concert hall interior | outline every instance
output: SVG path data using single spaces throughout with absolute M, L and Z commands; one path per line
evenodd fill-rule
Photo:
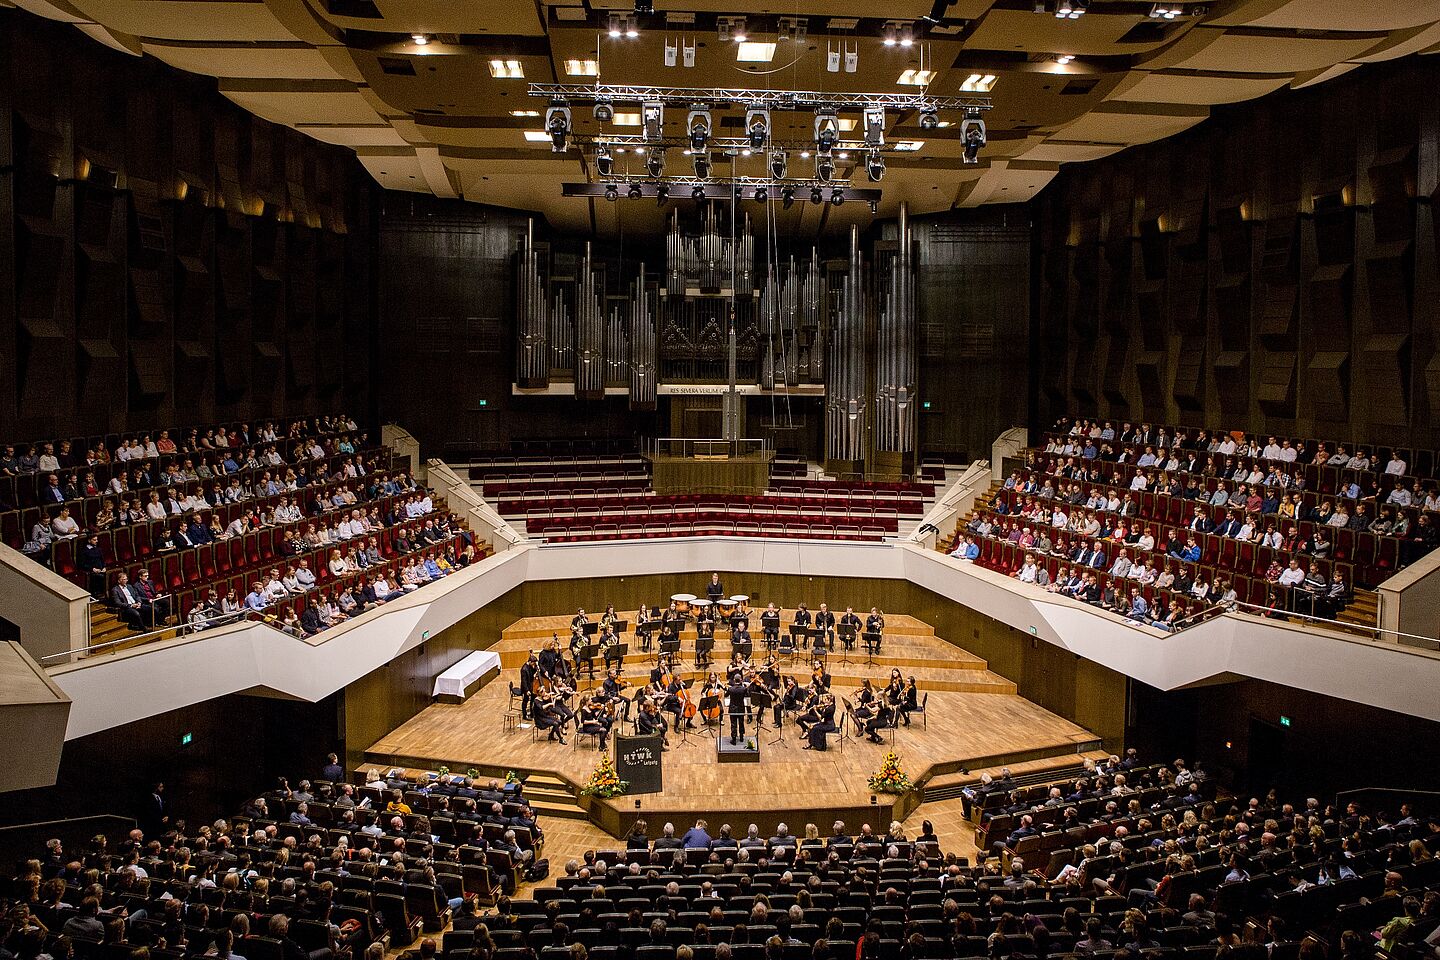
M 1427 0 L 819 0 L 765 6 L 718 0 L 0 0 L 0 960 L 1440 960 L 1440 219 L 1440 4 Z

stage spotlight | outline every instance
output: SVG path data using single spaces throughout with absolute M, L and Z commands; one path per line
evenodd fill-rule
M 824 183 L 828 183 L 833 178 L 834 168 L 834 162 L 829 156 L 819 156 L 816 160 L 816 173 L 817 179 Z
M 843 205 L 845 199 L 843 190 L 839 188 L 835 188 L 832 192 L 830 199 L 831 204 L 837 207 Z
M 883 28 L 883 46 L 892 47 L 897 44 L 897 28 L 894 22 L 890 22 L 885 24 Z
M 787 185 L 782 188 L 781 192 L 782 204 L 785 209 L 789 209 L 793 205 L 795 197 L 795 187 Z
M 613 202 L 618 199 L 618 190 L 613 184 L 606 186 L 604 195 L 606 200 Z
M 877 150 L 873 150 L 867 155 L 866 164 L 866 169 L 869 179 L 873 182 L 879 182 L 883 179 L 885 171 L 885 161 L 883 155 Z
M 632 184 L 627 191 L 627 196 L 632 199 L 638 199 L 642 197 L 643 193 L 642 189 L 639 184 Z
M 776 150 L 771 152 L 769 160 L 769 171 L 772 177 L 778 180 L 785 179 L 788 165 L 786 152 L 782 150 Z
M 691 194 L 691 198 L 696 201 L 703 201 L 706 196 L 705 186 L 697 184 L 692 187 Z
M 883 107 L 871 106 L 864 109 L 864 141 L 867 146 L 874 147 L 881 147 L 885 141 L 885 133 L 886 115 Z
M 612 12 L 608 15 L 608 27 L 607 31 L 610 38 L 618 38 L 622 36 L 622 22 L 619 14 Z
M 831 108 L 823 108 L 816 112 L 814 123 L 815 140 L 818 152 L 828 154 L 834 147 L 839 139 L 839 125 L 835 110 Z
M 607 101 L 598 101 L 594 104 L 593 111 L 593 118 L 600 123 L 612 121 L 614 114 L 613 104 Z
M 963 151 L 962 159 L 965 164 L 972 164 L 977 163 L 980 150 L 986 145 L 987 139 L 986 125 L 982 118 L 979 110 L 972 108 L 966 111 L 965 119 L 962 121 L 960 135 Z
M 613 174 L 614 165 L 610 147 L 606 144 L 602 144 L 597 148 L 596 165 L 598 171 L 601 176 L 608 177 Z
M 914 29 L 912 24 L 904 24 L 901 29 L 899 45 L 906 48 L 911 47 L 914 42 Z
M 752 149 L 761 149 L 770 138 L 770 116 L 767 109 L 753 107 L 746 110 L 746 135 Z
M 571 109 L 562 101 L 553 101 L 546 111 L 546 132 L 551 136 L 553 152 L 564 152 L 567 147 L 568 139 L 571 129 Z
M 690 110 L 687 121 L 687 134 L 692 149 L 698 151 L 704 150 L 712 132 L 712 118 L 709 108 L 703 105 L 695 105 Z
M 696 177 L 702 179 L 708 179 L 711 171 L 711 163 L 709 151 L 693 154 L 693 164 Z
M 764 186 L 756 187 L 754 194 L 754 199 L 760 202 L 764 202 L 768 201 L 768 188 Z
M 663 175 L 665 164 L 665 150 L 661 147 L 652 147 L 648 153 L 646 161 L 646 168 L 651 177 L 659 177 Z
M 937 128 L 939 123 L 938 112 L 937 108 L 933 107 L 924 107 L 920 109 L 919 122 L 922 129 L 928 130 Z
M 639 37 L 638 21 L 636 17 L 632 15 L 626 18 L 625 29 L 625 37 L 632 39 Z
M 658 141 L 663 139 L 663 118 L 664 106 L 662 101 L 650 101 L 642 104 L 642 127 L 644 139 L 648 141 Z
M 1088 7 L 1088 0 L 1058 0 L 1055 10 L 1055 17 L 1061 19 L 1079 19 L 1086 11 Z
M 663 205 L 668 199 L 668 186 L 662 183 L 657 185 L 656 191 L 657 205 Z
M 812 186 L 810 193 L 810 203 L 817 206 L 823 202 L 823 197 L 821 188 L 817 186 Z

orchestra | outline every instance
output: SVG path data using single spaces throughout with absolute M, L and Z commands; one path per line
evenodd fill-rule
M 850 605 L 839 618 L 824 601 L 813 614 L 802 601 L 794 611 L 791 629 L 782 635 L 782 611 L 770 601 L 760 613 L 760 627 L 766 650 L 764 664 L 754 661 L 748 596 L 727 596 L 717 573 L 706 584 L 704 598 L 678 593 L 663 604 L 638 608 L 632 625 L 621 620 L 610 603 L 595 623 L 581 607 L 571 619 L 568 658 L 557 634 L 530 653 L 519 672 L 520 716 L 548 734 L 548 740 L 566 743 L 566 726 L 597 738 L 600 749 L 606 749 L 617 724 L 633 722 L 634 733 L 660 735 L 667 750 L 670 734 L 694 729 L 696 714 L 723 739 L 719 728 L 728 715 L 730 743 L 747 742 L 747 720 L 761 730 L 769 719 L 779 729 L 788 713 L 805 736 L 804 749 L 825 751 L 827 735 L 836 734 L 839 703 L 825 659 L 838 639 L 848 651 L 860 636 L 871 654 L 878 653 L 885 628 L 884 612 L 873 606 L 863 620 Z M 874 743 L 883 743 L 881 731 L 910 723 L 910 713 L 919 709 L 917 682 L 895 667 L 881 685 L 867 676 L 843 708 L 858 732 Z M 648 680 L 637 688 L 625 679 L 627 630 L 634 630 L 635 651 L 650 658 Z M 780 657 L 813 654 L 809 680 L 782 672 Z M 684 679 L 680 638 L 693 624 L 696 641 L 693 656 L 694 680 Z M 718 629 L 729 631 L 730 659 L 723 669 L 711 668 L 711 655 Z M 586 691 L 577 694 L 582 660 L 589 664 Z M 596 652 L 604 659 L 604 679 L 595 683 Z M 814 641 L 809 650 L 802 649 L 805 638 Z

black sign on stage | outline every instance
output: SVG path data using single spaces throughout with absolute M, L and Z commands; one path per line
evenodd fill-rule
M 628 783 L 627 795 L 659 793 L 663 791 L 662 761 L 663 735 L 615 737 L 615 766 L 619 779 Z

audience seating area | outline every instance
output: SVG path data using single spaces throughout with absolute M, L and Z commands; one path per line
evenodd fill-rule
M 523 521 L 528 533 L 559 542 L 703 535 L 877 540 L 898 533 L 904 519 L 919 519 L 946 473 L 943 462 L 929 462 L 922 470 L 923 481 L 902 484 L 808 479 L 805 462 L 778 458 L 772 466 L 771 488 L 762 496 L 700 494 L 660 496 L 652 490 L 647 463 L 637 455 L 608 457 L 500 458 L 470 464 L 471 478 L 502 514 Z
M 283 573 L 304 560 L 316 580 L 311 589 L 289 593 L 255 613 L 298 632 L 302 613 L 312 603 L 335 603 L 349 591 L 362 609 L 368 604 L 359 594 L 376 576 L 383 576 L 399 595 L 404 567 L 416 560 L 444 558 L 452 568 L 484 558 L 491 548 L 475 541 L 440 500 L 412 483 L 403 460 L 383 446 L 371 445 L 347 418 L 317 420 L 191 428 L 171 454 L 155 450 L 155 437 L 179 436 L 181 431 L 69 440 L 70 451 L 84 446 L 86 462 L 58 472 L 76 496 L 58 502 L 40 503 L 50 475 L 12 472 L 0 477 L 5 494 L 30 505 L 0 513 L 0 533 L 5 541 L 113 606 L 112 591 L 121 572 L 134 584 L 142 568 L 168 600 L 168 612 L 179 626 L 191 621 L 194 607 L 205 605 L 195 627 L 226 623 L 242 615 L 222 616 L 219 606 L 228 596 L 238 604 L 257 580 L 268 586 L 272 567 Z M 49 526 L 62 507 L 77 521 L 78 535 L 55 538 L 39 551 L 33 528 Z M 92 644 L 125 637 L 128 627 L 102 609 L 92 619 Z M 318 535 L 336 530 L 358 510 L 366 519 L 366 532 L 331 541 Z M 97 571 L 83 556 L 92 533 L 104 567 Z M 430 512 L 411 517 L 409 505 L 418 496 L 430 498 Z M 352 562 L 338 575 L 328 563 L 335 548 Z M 143 508 L 153 493 L 161 499 L 163 519 L 156 519 Z M 373 539 L 375 555 L 356 565 L 356 553 Z M 119 451 L 137 442 L 141 452 L 125 460 Z M 333 622 L 327 614 L 321 622 L 310 621 L 310 633 Z M 193 520 L 203 529 L 198 536 L 186 538 Z M 124 478 L 124 492 L 115 492 L 111 479 Z M 243 500 L 227 494 L 236 483 Z M 171 502 L 187 505 L 175 514 Z M 154 456 L 141 456 L 148 443 Z

